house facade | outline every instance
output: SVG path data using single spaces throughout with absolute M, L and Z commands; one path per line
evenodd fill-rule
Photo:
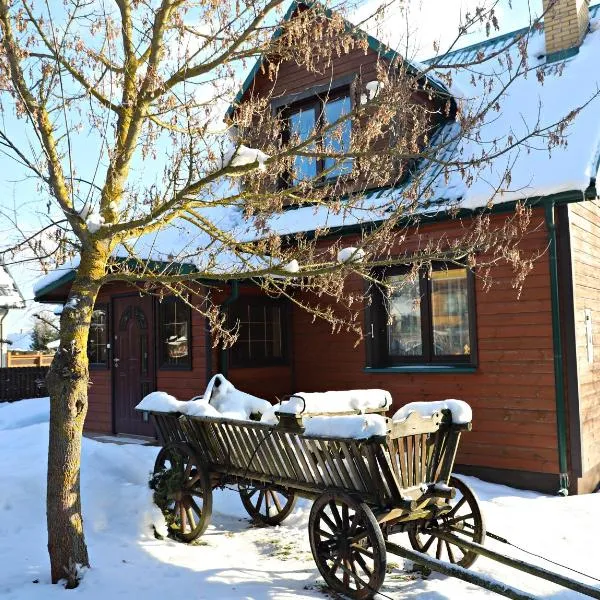
M 512 286 L 513 273 L 507 264 L 492 267 L 490 290 L 478 273 L 460 265 L 439 265 L 402 288 L 387 305 L 376 289 L 360 317 L 365 339 L 356 347 L 355 333 L 337 333 L 288 301 L 264 296 L 252 283 L 234 281 L 218 285 L 198 282 L 198 295 L 209 294 L 240 327 L 238 340 L 230 349 L 213 348 L 210 329 L 203 317 L 177 298 L 158 299 L 120 283 L 105 285 L 97 298 L 89 345 L 92 382 L 86 428 L 94 432 L 154 435 L 153 428 L 133 408 L 146 393 L 158 389 L 185 400 L 202 393 L 212 374 L 223 373 L 240 389 L 272 401 L 294 392 L 360 388 L 385 388 L 392 393 L 395 409 L 411 401 L 461 398 L 473 407 L 473 431 L 463 438 L 455 469 L 493 481 L 553 493 L 568 488 L 571 493 L 592 492 L 600 482 L 600 318 L 600 205 L 595 186 L 598 161 L 578 179 L 558 172 L 550 158 L 524 165 L 523 169 L 539 171 L 540 184 L 514 193 L 491 208 L 491 224 L 501 226 L 520 201 L 532 207 L 531 220 L 519 248 L 525 253 L 539 253 L 519 298 Z M 343 111 L 348 83 L 359 70 L 368 81 L 382 55 L 382 46 L 370 42 L 368 51 L 353 51 L 334 60 L 333 75 L 309 75 L 291 62 L 279 65 L 276 81 L 269 80 L 265 70 L 253 69 L 237 101 L 268 88 L 293 121 L 297 105 L 305 116 L 316 91 L 337 81 L 337 93 L 331 96 L 332 110 Z M 600 9 L 575 0 L 562 0 L 546 16 L 545 31 L 528 34 L 546 41 L 544 60 L 550 70 L 564 63 L 564 72 L 585 70 L 599 34 L 587 31 Z M 461 234 L 478 207 L 468 201 L 454 214 L 437 212 L 416 228 L 408 229 L 402 249 L 421 247 L 424 241 Z M 37 283 L 36 300 L 44 302 L 65 302 L 74 271 L 67 269 Z M 460 60 L 517 40 L 522 31 L 450 54 Z M 291 224 L 286 233 L 304 232 L 309 207 L 286 210 L 279 221 Z M 351 247 L 361 227 L 342 224 L 331 229 L 330 239 Z M 562 110 L 569 112 L 569 79 L 564 83 L 547 75 L 549 91 L 563 87 Z M 355 276 L 347 284 L 362 293 L 366 283 Z M 507 114 L 523 98 L 506 98 Z M 401 268 L 388 270 L 385 277 L 402 278 Z M 577 135 L 595 137 L 589 129 L 584 122 Z

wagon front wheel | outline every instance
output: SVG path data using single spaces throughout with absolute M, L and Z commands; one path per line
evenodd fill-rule
M 312 553 L 317 566 L 327 585 L 337 592 L 356 600 L 364 600 L 372 598 L 378 591 L 384 581 L 386 569 L 386 550 L 383 535 L 375 517 L 368 506 L 343 493 L 325 493 L 317 498 L 312 507 L 309 520 L 309 536 Z
M 291 513 L 295 506 L 297 498 L 293 492 L 281 488 L 260 483 L 239 484 L 239 491 L 241 500 L 248 513 L 255 522 L 273 526 L 280 524 Z
M 474 552 L 464 550 L 451 542 L 443 540 L 436 536 L 436 532 L 449 533 L 457 537 L 483 545 L 485 537 L 485 523 L 475 495 L 468 485 L 458 478 L 451 475 L 449 485 L 456 489 L 456 496 L 451 502 L 452 507 L 450 511 L 439 517 L 417 524 L 409 532 L 410 543 L 415 550 L 433 555 L 438 559 L 445 560 L 468 569 L 479 556 Z
M 192 450 L 184 444 L 174 444 L 162 448 L 156 459 L 153 476 L 150 482 L 150 486 L 154 491 L 154 500 L 165 516 L 170 535 L 184 542 L 191 542 L 202 534 L 208 526 L 212 512 L 212 490 L 207 471 L 197 458 Z

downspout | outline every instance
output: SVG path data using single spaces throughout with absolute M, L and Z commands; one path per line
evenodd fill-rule
M 565 381 L 563 363 L 560 321 L 560 308 L 559 285 L 557 257 L 557 240 L 554 210 L 555 205 L 553 200 L 545 203 L 545 218 L 549 239 L 549 256 L 552 324 L 556 406 L 558 453 L 560 475 L 558 495 L 568 496 L 569 479 L 568 475 L 567 444 L 566 410 L 565 401 Z
M 229 296 L 222 304 L 222 308 L 225 309 L 239 298 L 239 281 L 234 279 L 231 283 L 231 292 Z M 227 347 L 220 350 L 220 370 L 222 374 L 226 377 L 228 376 L 228 356 L 229 356 Z

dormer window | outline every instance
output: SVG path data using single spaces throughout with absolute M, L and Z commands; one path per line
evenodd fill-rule
M 313 151 L 336 154 L 347 152 L 350 148 L 351 128 L 351 119 L 344 120 L 333 128 L 329 127 L 351 111 L 351 104 L 348 87 L 333 92 L 316 95 L 290 105 L 281 111 L 288 127 L 283 135 L 285 144 L 293 139 L 295 143 L 301 143 L 316 135 L 315 141 L 302 150 L 308 152 Z M 349 158 L 339 159 L 332 157 L 321 158 L 306 156 L 295 156 L 292 173 L 287 178 L 286 185 L 296 185 L 303 181 L 318 179 L 328 181 L 350 172 L 352 168 L 352 162 Z

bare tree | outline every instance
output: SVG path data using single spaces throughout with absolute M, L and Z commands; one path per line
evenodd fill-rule
M 349 274 L 376 282 L 375 267 L 401 263 L 410 264 L 414 273 L 433 260 L 464 261 L 483 268 L 498 260 L 510 261 L 520 283 L 534 257 L 522 255 L 517 246 L 530 217 L 523 206 L 500 227 L 492 227 L 486 213 L 468 222 L 461 236 L 424 242 L 417 250 L 402 249 L 407 230 L 418 225 L 427 202 L 435 200 L 437 182 L 458 176 L 467 186 L 482 168 L 498 155 L 527 144 L 558 144 L 572 114 L 554 124 L 531 123 L 527 135 L 490 142 L 477 157 L 457 157 L 453 151 L 464 139 L 477 139 L 477 128 L 512 81 L 531 70 L 525 58 L 504 66 L 509 75 L 500 86 L 492 76 L 479 101 L 460 107 L 449 91 L 457 64 L 444 65 L 444 58 L 419 68 L 385 49 L 379 52 L 376 81 L 352 80 L 352 107 L 318 130 L 294 130 L 281 112 L 270 110 L 280 66 L 292 61 L 311 73 L 329 72 L 336 57 L 357 49 L 367 52 L 368 38 L 342 18 L 341 6 L 302 5 L 281 25 L 285 0 L 243 0 L 235 3 L 210 0 L 102 1 L 70 0 L 55 6 L 23 0 L 0 0 L 0 108 L 14 117 L 28 137 L 0 124 L 0 148 L 33 177 L 49 200 L 44 225 L 4 251 L 7 262 L 20 260 L 24 247 L 48 268 L 76 255 L 77 273 L 60 320 L 60 345 L 48 378 L 51 403 L 47 504 L 48 542 L 53 583 L 67 577 L 69 587 L 77 585 L 79 565 L 90 565 L 84 536 L 79 489 L 81 437 L 88 404 L 87 338 L 93 307 L 101 285 L 122 280 L 149 294 L 177 294 L 209 320 L 217 343 L 230 345 L 236 336 L 199 282 L 251 279 L 268 293 L 279 295 L 331 323 L 334 330 L 349 329 L 362 336 L 357 315 L 365 299 L 345 286 Z M 342 241 L 329 238 L 328 220 L 318 221 L 311 236 L 282 236 L 275 219 L 289 205 L 308 206 L 349 222 L 372 223 L 358 234 L 352 250 L 343 252 Z M 260 89 L 250 88 L 221 121 L 239 88 L 239 75 L 258 57 L 266 57 L 258 74 L 266 84 Z M 457 39 L 475 25 L 495 26 L 494 1 L 466 16 Z M 403 192 L 382 197 L 376 205 L 365 203 L 365 190 L 397 184 Z M 323 168 L 317 176 L 303 168 L 307 161 L 321 161 Z M 436 210 L 453 210 L 452 200 L 440 204 Z M 496 189 L 510 183 L 510 167 Z M 186 242 L 172 245 L 172 232 Z

